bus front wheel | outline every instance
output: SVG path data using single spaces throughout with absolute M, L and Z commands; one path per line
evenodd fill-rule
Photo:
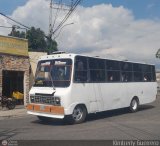
M 139 102 L 138 98 L 133 98 L 130 104 L 130 111 L 132 112 L 136 112 L 137 111 L 139 106 Z
M 85 107 L 82 105 L 77 105 L 74 109 L 72 115 L 71 115 L 67 118 L 69 123 L 74 124 L 79 124 L 85 121 L 87 115 L 87 111 Z

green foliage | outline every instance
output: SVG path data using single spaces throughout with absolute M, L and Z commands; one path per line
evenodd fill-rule
M 57 42 L 53 40 L 50 38 L 49 38 L 46 40 L 47 44 L 47 49 L 46 49 L 48 53 L 49 54 L 53 52 L 54 51 L 58 51 L 57 46 Z
M 22 31 L 21 32 L 19 31 L 12 30 L 10 34 L 8 34 L 8 36 L 12 36 L 20 38 L 25 38 L 26 33 Z
M 156 54 L 156 58 L 160 58 L 160 49 L 159 49 Z
M 29 29 L 27 33 L 27 37 L 29 44 L 29 48 L 31 51 L 35 51 L 40 52 L 45 51 L 46 47 L 46 43 L 45 39 L 44 35 L 45 36 L 44 32 L 39 29 L 41 28 L 35 29 L 33 26 L 30 30 Z
M 29 50 L 29 51 L 42 52 L 47 52 L 48 54 L 52 52 L 57 51 L 57 43 L 56 41 L 51 39 L 51 38 L 45 36 L 45 33 L 39 28 L 36 29 L 35 27 L 31 27 L 31 29 L 27 31 L 27 35 L 25 32 L 21 32 L 17 31 L 14 29 L 12 29 L 12 32 L 8 35 L 11 36 L 22 38 L 25 38 L 25 35 L 27 40 L 28 38 Z

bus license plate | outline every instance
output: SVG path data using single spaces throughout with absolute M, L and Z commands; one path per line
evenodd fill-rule
M 44 110 L 45 108 L 45 106 L 44 105 L 40 105 L 40 110 Z

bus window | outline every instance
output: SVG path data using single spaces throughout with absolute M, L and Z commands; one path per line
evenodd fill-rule
M 105 82 L 105 70 L 90 70 L 90 81 L 93 82 Z
M 145 73 L 143 78 L 144 80 L 144 81 L 148 82 L 152 80 L 151 74 L 152 75 L 151 73 Z
M 90 70 L 94 69 L 92 70 L 99 69 L 104 70 L 105 68 L 105 61 L 103 59 L 95 58 L 89 58 L 89 68 Z
M 151 72 L 151 65 L 142 65 L 142 72 Z
M 76 56 L 75 61 L 75 70 L 74 81 L 77 82 L 87 82 L 87 58 L 85 57 Z
M 106 61 L 106 74 L 107 78 L 106 76 L 108 82 L 119 82 L 120 80 L 120 62 L 119 61 L 107 60 Z
M 142 82 L 143 80 L 142 76 L 142 72 L 134 72 L 134 81 L 137 82 Z
M 105 61 L 103 59 L 95 58 L 89 58 L 89 62 L 90 76 L 90 81 L 93 82 L 105 82 Z
M 118 61 L 106 60 L 106 66 L 107 70 L 120 70 L 120 62 Z
M 44 86 L 50 87 L 54 86 L 55 87 L 68 87 L 70 85 L 71 73 L 72 60 L 70 59 L 55 59 L 57 60 L 52 60 L 40 61 L 38 64 L 35 78 L 35 82 L 34 86 L 37 87 L 35 86 L 46 87 Z
M 121 81 L 124 82 L 131 82 L 132 80 L 132 72 L 122 72 L 121 75 Z
M 141 64 L 133 63 L 133 71 L 136 72 L 142 72 L 142 65 Z
M 108 71 L 107 74 L 107 81 L 110 82 L 119 82 L 120 80 L 120 71 Z
M 152 68 L 152 81 L 156 81 L 156 77 L 155 70 L 155 66 L 150 67 Z
M 124 71 L 132 71 L 132 64 L 127 62 L 121 62 L 121 70 Z

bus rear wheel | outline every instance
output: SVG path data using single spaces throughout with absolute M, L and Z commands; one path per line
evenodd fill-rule
M 73 111 L 72 116 L 71 114 L 68 118 L 68 122 L 71 124 L 79 124 L 85 121 L 87 115 L 87 111 L 85 107 L 81 105 L 79 105 L 75 107 Z
M 133 112 L 137 112 L 139 106 L 139 102 L 137 98 L 133 98 L 130 104 L 130 111 Z

